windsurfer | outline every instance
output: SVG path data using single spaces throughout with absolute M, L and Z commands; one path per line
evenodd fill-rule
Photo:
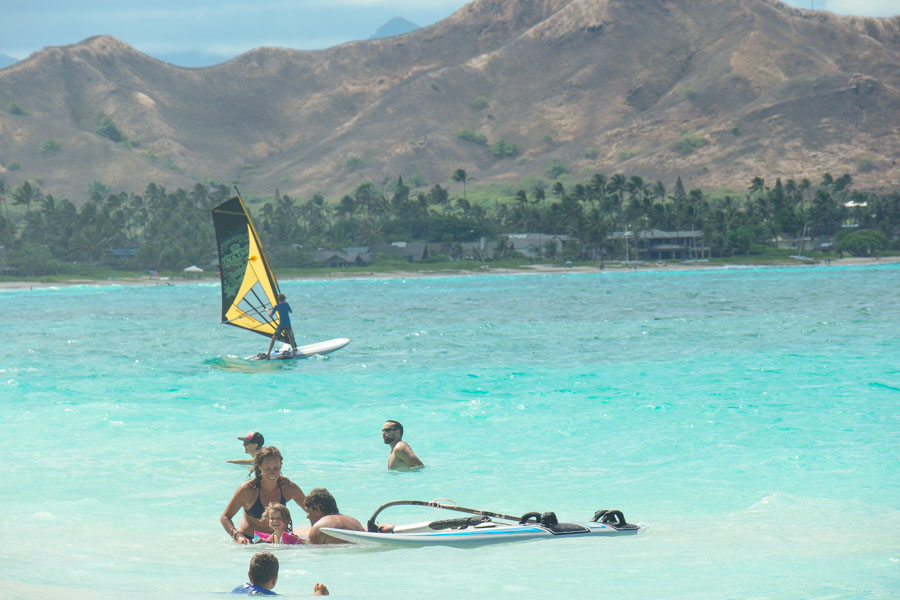
M 273 502 L 284 504 L 293 499 L 301 508 L 306 508 L 305 502 L 306 497 L 300 487 L 281 474 L 283 460 L 280 451 L 275 446 L 265 446 L 254 457 L 254 468 L 255 478 L 240 485 L 220 517 L 220 523 L 237 544 L 250 544 L 255 531 L 271 533 L 272 529 L 263 517 L 264 508 Z M 245 511 L 239 526 L 235 526 L 232 519 L 242 507 Z
M 286 302 L 286 295 L 280 293 L 277 297 L 278 303 L 266 311 L 272 317 L 274 312 L 278 314 L 278 324 L 272 337 L 265 358 L 269 358 L 276 339 L 282 334 L 286 337 L 291 348 L 291 357 L 296 347 L 290 319 L 291 306 Z

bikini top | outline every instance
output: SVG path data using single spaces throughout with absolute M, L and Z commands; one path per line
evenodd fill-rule
M 245 509 L 246 514 L 252 517 L 257 519 L 261 519 L 264 511 L 264 507 L 261 498 L 261 489 L 260 489 L 255 503 L 251 507 L 250 509 Z M 286 504 L 286 500 L 284 496 L 282 491 L 279 489 L 281 497 L 281 504 Z

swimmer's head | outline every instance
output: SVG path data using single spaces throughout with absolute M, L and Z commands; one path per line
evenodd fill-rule
M 310 491 L 306 498 L 305 504 L 307 508 L 307 512 L 316 511 L 324 515 L 333 515 L 340 514 L 334 498 L 328 490 L 323 488 L 317 488 Z
M 268 552 L 260 552 L 253 556 L 251 560 L 248 575 L 250 582 L 255 585 L 261 585 L 270 584 L 274 585 L 273 580 L 277 579 L 279 567 L 278 559 L 272 554 Z

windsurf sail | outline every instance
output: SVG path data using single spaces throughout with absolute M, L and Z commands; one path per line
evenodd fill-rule
M 242 199 L 239 195 L 213 207 L 213 221 L 216 234 L 221 278 L 222 304 L 222 322 L 272 338 L 277 326 L 274 319 L 266 311 L 277 303 L 278 285 L 258 235 Z M 293 344 L 283 332 L 275 340 Z

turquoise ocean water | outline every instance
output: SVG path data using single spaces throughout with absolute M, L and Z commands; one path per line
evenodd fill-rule
M 364 522 L 380 504 L 391 500 L 448 498 L 467 506 L 514 514 L 553 510 L 561 520 L 588 520 L 597 509 L 616 508 L 648 528 L 635 538 L 557 539 L 462 550 L 447 548 L 377 550 L 348 546 L 275 549 L 282 565 L 277 591 L 291 598 L 308 594 L 316 580 L 328 584 L 334 598 L 625 598 L 634 599 L 785 598 L 892 598 L 900 587 L 900 266 L 822 267 L 284 282 L 300 344 L 347 336 L 353 343 L 326 359 L 254 364 L 238 359 L 265 349 L 266 339 L 219 324 L 218 284 L 144 287 L 94 286 L 0 291 L 0 435 L 2 439 L 0 598 L 214 598 L 243 582 L 253 549 L 232 544 L 217 520 L 246 471 L 223 461 L 243 456 L 237 436 L 258 428 L 285 456 L 284 473 L 306 490 L 327 486 L 343 511 Z M 428 467 L 418 473 L 389 473 L 379 428 L 388 417 L 403 422 L 407 439 Z M 426 509 L 397 509 L 380 520 L 399 523 L 451 516 Z M 304 514 L 292 504 L 295 523 L 305 524 Z

